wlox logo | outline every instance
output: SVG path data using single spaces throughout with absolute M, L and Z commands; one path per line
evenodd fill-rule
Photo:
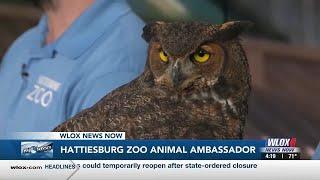
M 33 141 L 30 141 L 26 142 L 21 142 L 21 156 L 25 158 L 52 158 L 53 156 L 53 143 L 51 142 L 46 142 L 38 141 L 40 142 Z
M 266 147 L 296 147 L 296 138 L 268 138 L 266 142 Z

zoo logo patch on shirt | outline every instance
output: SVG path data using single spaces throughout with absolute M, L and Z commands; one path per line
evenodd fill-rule
M 26 97 L 29 101 L 33 102 L 33 103 L 41 105 L 43 107 L 48 107 L 50 104 L 53 98 L 53 92 L 56 92 L 60 87 L 61 85 L 62 84 L 45 76 L 39 76 L 39 77 L 36 84 L 35 83 L 34 88 Z

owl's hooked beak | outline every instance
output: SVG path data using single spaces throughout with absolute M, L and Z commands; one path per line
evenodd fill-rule
M 172 74 L 171 72 L 172 77 L 170 78 L 172 78 L 173 86 L 174 88 L 178 88 L 181 84 L 186 78 L 183 74 L 183 72 L 181 70 L 181 64 L 179 60 L 177 60 L 173 65 L 172 70 Z
M 196 79 L 200 77 L 200 75 L 196 75 L 192 73 L 193 72 L 189 70 L 192 69 L 187 67 L 190 65 L 186 64 L 182 64 L 185 62 L 183 59 L 177 59 L 173 65 L 171 71 L 171 76 L 173 87 L 177 90 L 183 90 L 189 87 L 194 81 Z
M 195 75 L 189 70 L 187 70 L 191 68 L 185 68 L 189 65 L 183 64 L 185 60 L 181 59 L 178 59 L 170 61 L 172 62 L 163 75 L 155 79 L 155 81 L 157 84 L 166 86 L 174 89 L 178 91 L 181 91 L 189 87 L 192 83 L 196 79 L 200 77 L 199 75 Z

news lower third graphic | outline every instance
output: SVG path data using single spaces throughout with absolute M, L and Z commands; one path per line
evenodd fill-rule
M 40 133 L 33 132 L 31 133 L 19 133 L 6 139 L 0 139 L 0 160 L 24 160 L 28 159 L 33 160 L 39 159 L 46 160 L 262 160 L 281 160 L 300 159 L 300 149 L 296 145 L 296 138 L 271 138 L 264 140 L 125 140 L 125 132 L 38 132 Z
M 300 159 L 300 148 L 298 147 L 296 147 L 296 138 L 270 138 L 266 140 L 266 142 L 265 147 L 263 147 L 259 150 L 261 150 L 261 157 L 262 159 L 271 160 L 293 160 Z

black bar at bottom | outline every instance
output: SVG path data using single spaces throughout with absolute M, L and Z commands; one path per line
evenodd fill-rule
M 300 159 L 300 153 L 261 153 L 261 159 L 264 160 L 296 160 Z

